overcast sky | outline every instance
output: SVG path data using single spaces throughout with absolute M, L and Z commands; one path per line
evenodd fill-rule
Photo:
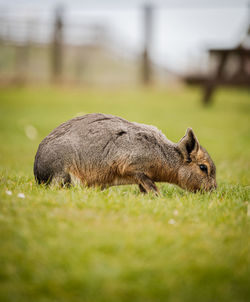
M 64 7 L 65 17 L 68 23 L 98 24 L 105 25 L 109 32 L 115 47 L 129 53 L 139 54 L 142 48 L 143 42 L 142 12 L 141 7 L 146 3 L 151 3 L 154 7 L 153 42 L 152 44 L 151 55 L 155 62 L 177 71 L 186 71 L 192 63 L 198 65 L 205 60 L 204 51 L 208 46 L 219 47 L 234 46 L 241 40 L 249 21 L 250 13 L 248 9 L 249 1 L 245 0 L 158 0 L 151 1 L 135 0 L 88 0 L 35 0 L 0 0 L 0 13 L 15 16 L 18 18 L 34 18 L 41 19 L 50 17 L 55 7 L 60 4 Z

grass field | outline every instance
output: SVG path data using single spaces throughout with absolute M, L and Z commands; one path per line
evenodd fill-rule
M 74 88 L 34 88 L 1 88 L 0 95 L 0 302 L 50 302 L 55 301 L 104 302 L 135 301 L 147 302 L 168 301 L 172 302 L 197 301 L 206 302 L 210 301 L 241 302 L 250 300 L 250 191 L 250 91 L 224 90 L 218 91 L 213 106 L 205 109 L 199 104 L 199 91 L 194 89 L 169 90 L 159 89 L 117 90 L 112 92 L 107 90 L 82 90 Z M 76 187 L 68 189 L 48 188 L 36 185 L 33 176 L 33 161 L 39 142 L 58 124 L 77 115 L 91 112 L 101 112 L 115 114 L 131 120 L 155 125 L 163 131 L 169 139 L 176 142 L 183 136 L 188 125 L 193 128 L 202 145 L 206 147 L 217 166 L 217 176 L 218 188 L 216 192 L 203 194 L 188 193 L 175 186 L 164 184 L 158 184 L 163 196 L 141 195 L 136 186 L 113 187 L 104 191 Z

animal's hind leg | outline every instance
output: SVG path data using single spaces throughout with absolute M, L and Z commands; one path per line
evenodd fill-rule
M 61 184 L 64 188 L 65 187 L 69 188 L 71 184 L 71 179 L 70 174 L 66 173 L 65 174 L 62 178 L 62 180 Z
M 142 193 L 149 193 L 151 191 L 155 192 L 157 196 L 159 193 L 158 189 L 157 187 L 153 181 L 147 176 L 143 173 L 137 173 L 136 175 L 136 179 L 139 186 L 139 188 Z
M 58 174 L 55 174 L 57 175 L 53 176 L 51 184 L 54 185 L 64 187 L 70 187 L 71 183 L 71 178 L 69 174 L 67 173 L 62 173 Z

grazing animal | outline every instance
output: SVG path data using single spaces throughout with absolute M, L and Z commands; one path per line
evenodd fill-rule
M 175 184 L 184 189 L 194 192 L 201 190 L 208 191 L 216 188 L 216 168 L 208 153 L 199 143 L 192 129 L 188 128 L 184 137 L 177 143 L 170 142 L 156 127 L 129 121 L 113 115 L 94 113 L 74 118 L 62 124 L 53 130 L 39 145 L 34 164 L 34 173 L 36 181 L 40 184 L 58 183 L 62 185 L 79 184 L 89 186 L 99 186 L 103 189 L 109 186 L 131 184 L 138 184 L 141 192 L 146 193 L 150 191 L 159 192 L 154 182 L 166 182 Z

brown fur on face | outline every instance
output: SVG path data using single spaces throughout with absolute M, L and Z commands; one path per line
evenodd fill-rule
M 217 188 L 216 179 L 216 168 L 212 160 L 207 152 L 199 143 L 197 139 L 192 130 L 189 128 L 184 138 L 180 141 L 179 145 L 181 152 L 183 156 L 183 164 L 180 166 L 178 174 L 178 185 L 187 190 L 194 192 L 201 190 L 202 191 L 210 191 Z M 207 167 L 207 171 L 202 171 L 199 165 L 204 165 Z

